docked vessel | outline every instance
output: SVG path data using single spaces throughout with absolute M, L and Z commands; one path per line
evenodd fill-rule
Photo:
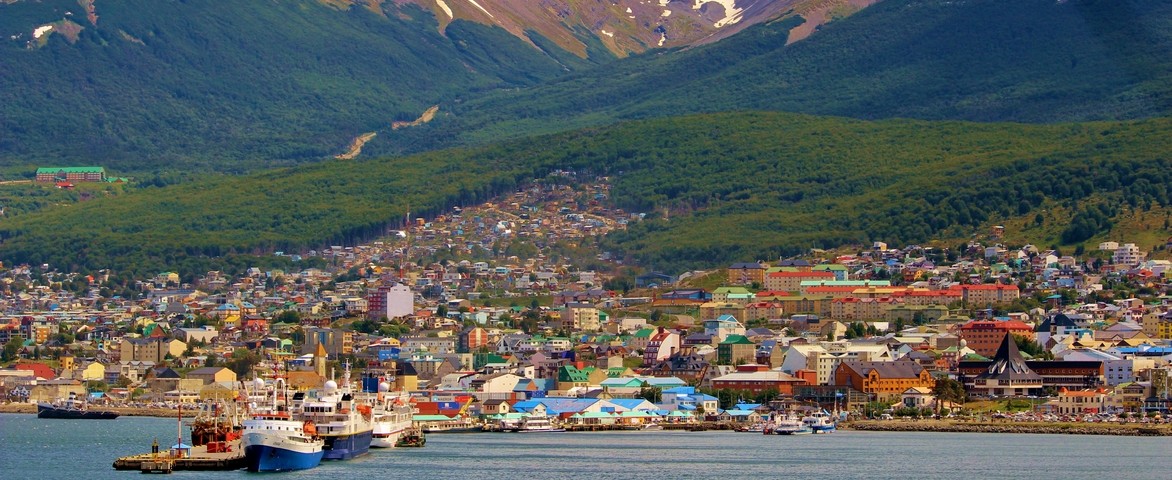
M 554 432 L 564 432 L 565 428 L 560 428 L 554 425 L 548 416 L 531 415 L 522 418 L 516 430 L 515 431 L 519 433 L 531 433 Z
M 779 417 L 766 428 L 764 434 L 789 435 L 796 435 L 809 434 L 813 433 L 812 427 L 807 424 L 805 420 L 794 415 L 791 415 L 783 417 Z
M 244 421 L 244 430 L 242 443 L 248 471 L 256 472 L 299 470 L 313 468 L 319 465 L 325 452 L 323 439 L 315 437 L 316 431 L 313 422 L 294 420 L 287 411 L 259 413 L 252 418 Z
M 833 417 L 825 411 L 821 410 L 813 413 L 801 420 L 803 424 L 810 428 L 812 433 L 830 433 L 836 430 L 836 423 Z
M 38 418 L 63 419 L 114 419 L 120 415 L 114 412 L 89 410 L 87 403 L 76 398 L 75 394 L 71 394 L 68 398 L 52 404 L 44 403 L 38 403 L 37 410 Z
M 316 436 L 316 428 L 312 422 L 295 419 L 287 409 L 287 402 L 281 401 L 286 391 L 284 380 L 279 378 L 273 383 L 271 408 L 254 412 L 251 418 L 244 420 L 242 442 L 247 470 L 254 472 L 284 471 L 309 469 L 318 466 L 324 455 L 324 440 Z M 264 382 L 258 379 L 256 383 L 257 389 L 263 391 Z
M 371 448 L 393 448 L 406 432 L 411 429 L 414 409 L 410 405 L 408 396 L 403 392 L 391 392 L 389 383 L 381 382 L 378 387 L 379 391 L 373 411 L 373 426 Z
M 373 423 L 372 406 L 358 400 L 351 387 L 349 366 L 347 364 L 341 387 L 334 381 L 327 381 L 324 389 L 316 398 L 305 398 L 301 392 L 294 396 L 294 411 L 298 413 L 300 420 L 313 422 L 316 426 L 316 434 L 324 440 L 324 452 L 323 460 L 347 460 L 368 453 L 373 435 Z
M 230 442 L 241 438 L 243 423 L 248 418 L 247 411 L 247 404 L 237 401 L 208 400 L 200 406 L 200 410 L 190 423 L 191 435 L 191 445 L 200 446 L 218 442 Z

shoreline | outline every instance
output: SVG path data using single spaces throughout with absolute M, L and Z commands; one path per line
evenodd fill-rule
M 140 417 L 149 417 L 174 418 L 178 411 L 174 409 L 154 408 L 122 407 L 107 407 L 101 406 L 92 408 L 95 411 L 108 411 L 117 413 L 121 416 Z M 35 415 L 37 412 L 37 405 L 26 403 L 9 403 L 7 404 L 0 404 L 0 413 L 27 414 L 31 414 Z
M 1172 436 L 1172 425 L 1164 424 L 1077 423 L 1069 422 L 966 422 L 939 420 L 860 420 L 841 424 L 840 428 L 859 431 L 914 432 L 979 433 L 1107 435 L 1130 436 Z
M 902 432 L 1037 434 L 1107 435 L 1126 436 L 1172 436 L 1172 424 L 1141 424 L 1050 422 L 1008 422 L 936 420 L 857 420 L 838 424 L 840 429 L 860 431 Z M 177 411 L 172 409 L 123 407 L 101 407 L 94 410 L 117 412 L 120 416 L 171 418 L 176 417 Z M 27 414 L 36 414 L 37 409 L 35 404 L 10 404 L 0 404 L 0 413 Z

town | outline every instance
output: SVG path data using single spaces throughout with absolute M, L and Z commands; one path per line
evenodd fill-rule
M 583 255 L 584 239 L 605 235 L 642 217 L 605 206 L 610 187 L 604 181 L 533 184 L 497 201 L 409 221 L 377 242 L 283 255 L 298 261 L 316 258 L 318 266 L 295 271 L 251 268 L 236 277 L 223 272 L 168 272 L 119 284 L 115 272 L 85 276 L 42 266 L 7 266 L 2 270 L 0 399 L 15 404 L 50 402 L 74 395 L 96 405 L 142 407 L 192 406 L 254 378 L 285 377 L 294 392 L 320 389 L 350 365 L 366 379 L 384 379 L 411 396 L 415 426 L 433 431 L 474 426 L 492 429 L 528 415 L 547 415 L 563 426 L 581 429 L 703 424 L 744 426 L 763 423 L 779 412 L 834 412 L 838 419 L 977 416 L 1017 420 L 1140 423 L 1162 423 L 1172 401 L 1172 300 L 1166 293 L 1172 262 L 1152 258 L 1136 244 L 1108 242 L 1075 257 L 1051 248 L 1001 243 L 1004 227 L 996 227 L 959 246 L 889 246 L 883 243 L 766 261 L 748 259 L 721 269 L 667 274 L 648 270 L 634 275 L 604 254 Z

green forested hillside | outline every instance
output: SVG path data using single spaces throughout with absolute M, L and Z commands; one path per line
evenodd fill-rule
M 614 200 L 625 209 L 648 212 L 648 219 L 606 239 L 604 246 L 644 265 L 670 270 L 720 264 L 734 259 L 767 258 L 812 247 L 881 240 L 895 243 L 966 237 L 981 226 L 1023 216 L 1052 215 L 1047 208 L 1057 205 L 1076 212 L 1074 222 L 1053 241 L 1080 242 L 1113 228 L 1111 218 L 1130 209 L 1156 209 L 1168 206 L 1168 185 L 1172 183 L 1172 119 L 1049 125 L 995 124 L 901 120 L 868 121 L 778 113 L 727 113 L 641 121 L 468 149 L 446 150 L 411 157 L 339 162 L 132 192 L 0 221 L 0 258 L 7 261 L 45 263 L 62 268 L 150 272 L 158 269 L 196 270 L 217 264 L 211 257 L 355 243 L 375 236 L 400 219 L 408 204 L 415 213 L 436 212 L 449 205 L 479 201 L 556 167 L 611 175 Z
M 470 144 L 604 124 L 619 120 L 736 110 L 773 110 L 870 119 L 905 118 L 1029 122 L 1033 123 L 1144 118 L 1172 114 L 1172 3 L 1160 0 L 967 0 L 885 0 L 848 18 L 831 23 L 806 40 L 785 47 L 788 31 L 801 19 L 788 19 L 752 28 L 718 43 L 671 54 L 653 53 L 573 74 L 555 81 L 517 91 L 497 92 L 458 104 L 426 128 L 398 132 L 376 140 L 371 152 L 419 151 L 445 145 Z
M 246 1 L 185 1 L 129 0 L 97 2 L 97 19 L 90 21 L 76 0 L 0 2 L 0 172 L 16 175 L 48 163 L 102 165 L 122 174 L 169 170 L 237 172 L 324 158 L 342 152 L 352 137 L 389 126 L 392 121 L 414 119 L 428 107 L 453 96 L 502 87 L 530 85 L 590 63 L 573 56 L 551 57 L 503 30 L 457 20 L 440 35 L 433 14 L 412 5 L 382 4 L 380 13 L 361 6 L 341 11 L 316 0 Z M 33 29 L 55 26 L 37 38 Z

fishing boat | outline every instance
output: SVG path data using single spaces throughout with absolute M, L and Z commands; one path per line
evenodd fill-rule
M 378 387 L 379 391 L 373 411 L 374 420 L 371 444 L 371 448 L 391 448 L 397 445 L 400 438 L 411 428 L 414 410 L 405 392 L 391 392 L 389 383 L 381 382 Z
M 307 398 L 300 392 L 294 396 L 294 407 L 292 411 L 297 412 L 299 420 L 313 422 L 316 426 L 316 434 L 325 441 L 323 460 L 348 460 L 368 453 L 373 436 L 373 407 L 369 404 L 359 401 L 352 388 L 349 365 L 346 365 L 342 386 L 332 380 L 326 382 L 323 390 L 316 397 Z
M 313 468 L 319 465 L 325 452 L 323 439 L 317 437 L 316 428 L 312 421 L 295 419 L 287 409 L 288 401 L 282 401 L 286 391 L 284 380 L 278 377 L 273 386 L 271 407 L 256 411 L 250 418 L 243 421 L 242 447 L 244 451 L 247 471 L 256 472 L 287 471 Z M 263 380 L 257 380 L 257 389 L 263 389 Z
M 807 416 L 802 419 L 802 423 L 810 428 L 813 433 L 833 433 L 836 429 L 836 423 L 833 416 L 822 409 Z
M 248 419 L 247 405 L 240 401 L 231 401 L 215 399 L 210 399 L 201 405 L 199 411 L 189 425 L 191 430 L 191 445 L 200 446 L 218 442 L 230 442 L 241 438 L 244 421 Z
M 565 429 L 558 427 L 553 424 L 548 416 L 540 415 L 531 415 L 522 418 L 515 431 L 519 433 L 534 433 L 557 432 L 565 432 Z
M 416 448 L 425 446 L 426 442 L 426 438 L 424 434 L 421 430 L 415 428 L 411 428 L 401 434 L 396 444 L 396 447 L 403 448 Z
M 37 414 L 38 418 L 59 419 L 115 419 L 120 415 L 114 412 L 90 410 L 87 403 L 77 398 L 75 394 L 71 393 L 68 398 L 51 404 L 47 403 L 38 403 L 37 408 L 38 412 Z

